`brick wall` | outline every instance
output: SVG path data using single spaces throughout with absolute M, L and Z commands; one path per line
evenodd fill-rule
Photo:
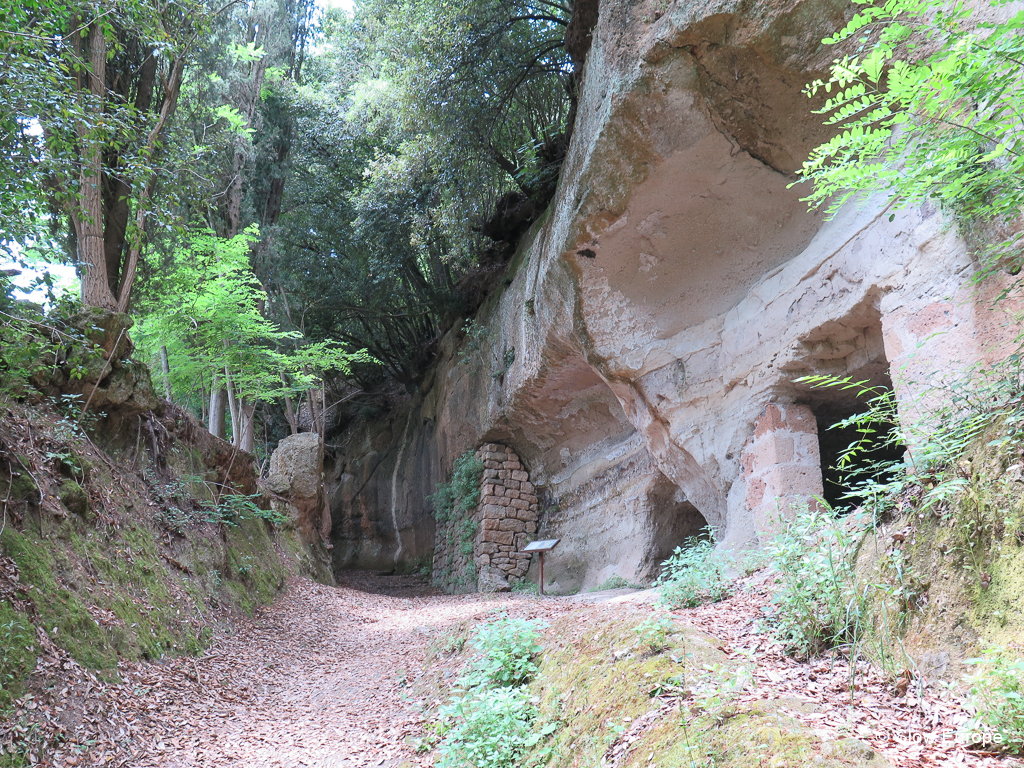
M 437 527 L 433 572 L 435 585 L 447 591 L 503 591 L 509 589 L 512 582 L 526 576 L 531 556 L 518 551 L 535 538 L 538 524 L 539 510 L 535 489 L 524 466 L 512 449 L 500 444 L 488 443 L 477 449 L 476 455 L 484 464 L 480 502 L 475 510 L 461 515 L 457 514 Z

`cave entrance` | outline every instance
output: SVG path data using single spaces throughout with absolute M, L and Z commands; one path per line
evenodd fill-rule
M 677 548 L 693 540 L 710 538 L 711 534 L 706 518 L 685 496 L 675 484 L 659 473 L 647 496 L 648 516 L 651 526 L 650 555 L 649 560 L 652 566 L 651 577 L 659 575 L 655 571 Z
M 895 424 L 876 423 L 869 447 L 860 451 L 842 469 L 837 466 L 849 447 L 864 437 L 855 425 L 842 428 L 835 426 L 853 416 L 868 412 L 870 399 L 881 393 L 892 393 L 893 389 L 883 337 L 880 311 L 875 296 L 866 296 L 862 302 L 850 309 L 844 317 L 826 322 L 800 340 L 806 354 L 787 368 L 797 377 L 819 374 L 861 383 L 853 386 L 815 386 L 807 382 L 794 381 L 795 403 L 809 407 L 816 421 L 824 501 L 840 512 L 855 509 L 865 501 L 865 495 L 856 493 L 855 487 L 868 480 L 884 483 L 892 477 L 892 463 L 902 461 L 903 447 L 889 444 Z
M 843 514 L 859 507 L 867 500 L 867 494 L 857 492 L 857 487 L 867 481 L 885 483 L 892 479 L 895 471 L 894 466 L 902 461 L 905 448 L 892 444 L 896 424 L 880 421 L 865 426 L 875 431 L 866 436 L 857 425 L 837 426 L 854 416 L 866 413 L 870 407 L 869 401 L 878 394 L 892 392 L 892 383 L 887 370 L 875 370 L 865 377 L 864 372 L 855 372 L 852 376 L 853 381 L 867 380 L 865 387 L 871 387 L 871 392 L 865 392 L 862 387 L 847 389 L 836 387 L 812 389 L 807 398 L 816 421 L 823 486 L 823 499 L 834 509 Z M 850 447 L 859 442 L 863 445 L 840 468 L 839 463 Z

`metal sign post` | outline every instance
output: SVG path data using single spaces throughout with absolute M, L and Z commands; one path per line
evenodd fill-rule
M 556 545 L 561 541 L 559 539 L 536 541 L 529 544 L 520 552 L 525 553 L 538 553 L 539 557 L 539 594 L 544 596 L 544 553 L 553 550 Z

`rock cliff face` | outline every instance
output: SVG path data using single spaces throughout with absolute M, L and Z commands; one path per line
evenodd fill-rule
M 328 449 L 335 566 L 391 567 L 430 556 L 435 534 L 426 496 L 449 474 L 453 458 L 486 442 L 509 446 L 522 459 L 541 498 L 540 536 L 563 539 L 545 566 L 557 589 L 589 588 L 616 574 L 627 579 L 650 577 L 670 550 L 707 523 L 728 546 L 754 545 L 779 511 L 822 492 L 821 466 L 835 449 L 819 439 L 819 429 L 856 408 L 855 402 L 796 382 L 811 372 L 853 376 L 895 389 L 902 408 L 913 413 L 927 393 L 923 383 L 1004 355 L 1016 329 L 1006 327 L 1009 303 L 991 304 L 1010 278 L 972 283 L 976 266 L 955 229 L 934 210 L 897 210 L 871 199 L 845 208 L 831 222 L 807 210 L 792 174 L 825 133 L 801 88 L 824 71 L 832 54 L 818 42 L 841 24 L 848 4 L 824 0 L 777 0 L 754 7 L 731 1 L 683 2 L 604 0 L 585 65 L 577 122 L 556 198 L 544 218 L 527 235 L 510 270 L 511 285 L 484 305 L 473 322 L 486 329 L 469 363 L 458 363 L 468 339 L 453 331 L 443 342 L 441 357 L 420 391 L 400 414 L 348 434 L 344 445 Z

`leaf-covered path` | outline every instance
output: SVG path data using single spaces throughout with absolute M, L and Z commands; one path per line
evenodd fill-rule
M 295 580 L 286 594 L 237 635 L 217 643 L 202 664 L 196 664 L 190 680 L 193 696 L 175 701 L 174 695 L 163 697 L 162 713 L 179 726 L 173 734 L 150 743 L 146 757 L 136 764 L 176 768 L 211 766 L 351 768 L 358 766 L 415 766 L 432 764 L 415 753 L 414 743 L 422 733 L 421 703 L 412 698 L 409 685 L 433 640 L 445 629 L 498 610 L 515 607 L 528 613 L 558 611 L 557 605 L 519 596 L 428 596 L 415 579 L 355 574 L 340 588 L 325 587 L 306 580 Z
M 359 768 L 377 766 L 408 768 L 433 765 L 433 757 L 415 752 L 424 732 L 424 712 L 439 704 L 429 684 L 413 686 L 419 676 L 434 683 L 450 681 L 456 673 L 451 662 L 427 667 L 430 646 L 464 633 L 457 630 L 496 612 L 550 620 L 576 610 L 574 621 L 586 624 L 621 601 L 650 600 L 650 593 L 610 598 L 617 593 L 545 599 L 522 595 L 437 595 L 415 578 L 352 572 L 338 588 L 296 578 L 275 604 L 216 640 L 205 657 L 120 665 L 121 683 L 105 684 L 39 635 L 48 648 L 36 670 L 63 681 L 59 686 L 38 687 L 18 703 L 19 719 L 2 733 L 6 744 L 42 737 L 59 747 L 33 750 L 31 762 L 43 766 L 104 766 L 140 768 Z M 753 679 L 735 702 L 777 702 L 781 712 L 804 723 L 826 742 L 855 736 L 897 768 L 964 765 L 1009 768 L 1021 762 L 966 750 L 953 737 L 963 714 L 958 697 L 939 688 L 918 688 L 891 682 L 865 668 L 858 673 L 856 704 L 849 705 L 849 669 L 840 657 L 800 663 L 781 654 L 779 647 L 755 629 L 768 596 L 764 586 L 754 580 L 725 602 L 674 613 L 674 619 L 714 635 L 732 660 L 754 666 Z

